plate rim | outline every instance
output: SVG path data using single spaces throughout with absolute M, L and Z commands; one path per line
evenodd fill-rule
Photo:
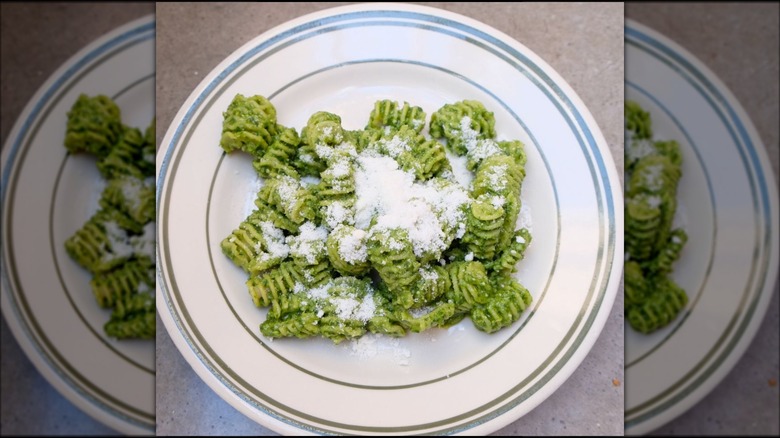
M 722 96 L 722 104 L 730 108 L 734 113 L 729 120 L 744 126 L 745 134 L 753 147 L 752 152 L 756 154 L 755 164 L 751 166 L 750 171 L 760 170 L 763 174 L 762 185 L 758 189 L 765 189 L 767 196 L 768 221 L 764 226 L 768 232 L 767 238 L 770 242 L 767 253 L 767 270 L 763 286 L 759 291 L 756 286 L 755 310 L 742 333 L 723 361 L 695 388 L 687 392 L 682 398 L 644 420 L 626 423 L 625 428 L 626 435 L 637 435 L 647 433 L 659 428 L 683 414 L 702 400 L 732 371 L 755 337 L 760 326 L 766 316 L 769 302 L 773 296 L 774 288 L 778 281 L 778 229 L 778 192 L 777 183 L 771 176 L 775 174 L 770 166 L 765 144 L 743 106 L 722 80 L 703 62 L 684 47 L 672 39 L 650 27 L 634 19 L 626 18 L 624 32 L 626 43 L 630 39 L 628 31 L 635 31 L 643 34 L 654 43 L 662 46 L 687 62 L 689 66 L 676 66 L 698 77 Z M 631 386 L 626 376 L 626 387 Z
M 200 113 L 196 108 L 201 97 L 210 95 L 209 86 L 221 77 L 227 77 L 226 69 L 255 47 L 287 30 L 303 24 L 342 13 L 367 11 L 414 12 L 435 17 L 448 19 L 485 34 L 522 54 L 538 67 L 565 95 L 575 112 L 583 119 L 581 126 L 588 128 L 593 138 L 593 150 L 588 152 L 600 154 L 603 177 L 597 183 L 605 186 L 600 189 L 612 204 L 614 224 L 605 221 L 604 227 L 614 233 L 614 248 L 622 247 L 622 189 L 613 158 L 599 126 L 588 109 L 570 85 L 546 62 L 520 42 L 493 27 L 469 17 L 441 9 L 417 5 L 380 3 L 376 4 L 362 4 L 334 7 L 302 15 L 275 26 L 248 41 L 232 52 L 213 68 L 194 89 L 180 107 L 167 128 L 157 159 L 158 182 L 156 199 L 160 215 L 160 203 L 168 172 L 168 166 L 178 144 L 173 142 L 179 131 L 187 130 L 191 123 L 183 124 L 188 112 L 193 109 L 193 115 Z M 169 335 L 179 351 L 200 378 L 218 395 L 232 406 L 257 423 L 280 432 L 302 433 L 301 428 L 275 418 L 268 412 L 260 411 L 247 403 L 238 395 L 224 385 L 220 378 L 212 372 L 199 351 L 194 351 L 192 342 L 180 328 L 179 318 L 172 309 L 162 268 L 158 263 L 158 311 Z M 493 418 L 468 427 L 473 432 L 488 432 L 518 419 L 512 412 L 523 406 L 527 413 L 561 386 L 579 366 L 601 333 L 614 303 L 622 272 L 622 255 L 616 250 L 612 258 L 604 258 L 608 266 L 603 273 L 604 293 L 600 303 L 594 305 L 594 317 L 578 348 L 569 360 L 571 366 L 562 369 L 555 378 L 561 380 L 544 386 L 540 391 L 544 396 L 534 404 L 520 404 Z M 161 241 L 158 241 L 158 259 L 162 258 Z M 163 225 L 158 219 L 158 236 Z
M 112 29 L 93 40 L 73 54 L 48 77 L 29 99 L 17 117 L 4 143 L 2 153 L 2 189 L 0 193 L 0 204 L 5 209 L 7 201 L 8 179 L 19 163 L 18 154 L 22 148 L 22 142 L 28 134 L 29 127 L 40 119 L 39 110 L 43 109 L 69 78 L 80 73 L 85 66 L 90 66 L 93 57 L 121 42 L 149 34 L 153 40 L 156 34 L 154 13 L 138 17 Z M 0 265 L 0 279 L 2 306 L 2 314 L 16 342 L 37 370 L 54 389 L 75 406 L 95 420 L 119 432 L 127 434 L 146 435 L 154 432 L 156 424 L 143 422 L 128 417 L 90 396 L 79 384 L 68 377 L 47 357 L 33 335 L 34 330 L 29 327 L 20 314 L 9 278 L 6 253 L 8 245 L 2 244 L 3 261 Z M 6 223 L 2 224 L 2 236 L 6 234 Z

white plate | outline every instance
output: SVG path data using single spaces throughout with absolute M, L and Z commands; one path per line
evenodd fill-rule
M 488 433 L 514 421 L 538 405 L 571 375 L 599 336 L 618 289 L 622 265 L 622 194 L 610 152 L 590 113 L 563 79 L 527 48 L 491 27 L 459 15 L 424 6 L 374 4 L 337 8 L 305 16 L 275 28 L 247 43 L 217 66 L 192 93 L 168 129 L 158 156 L 158 310 L 171 337 L 190 365 L 212 389 L 241 412 L 265 426 L 282 433 L 409 434 L 436 433 Z M 353 342 L 334 345 L 329 340 L 266 339 L 258 332 L 265 313 L 254 307 L 244 284 L 247 276 L 222 254 L 218 243 L 244 219 L 259 186 L 248 155 L 224 155 L 219 145 L 223 111 L 237 93 L 267 95 L 277 109 L 280 123 L 300 129 L 317 109 L 341 114 L 346 129 L 363 128 L 375 100 L 386 98 L 420 105 L 429 115 L 444 103 L 477 98 L 496 114 L 498 137 L 519 138 L 527 145 L 528 163 L 522 198 L 531 211 L 534 239 L 517 276 L 535 297 L 533 307 L 514 326 L 490 336 L 477 331 L 468 319 L 448 330 L 436 330 L 392 341 L 381 338 L 368 355 L 355 354 Z
M 681 145 L 684 161 L 678 192 L 680 214 L 677 220 L 688 232 L 689 240 L 675 267 L 674 278 L 689 294 L 689 305 L 671 325 L 650 335 L 641 335 L 626 326 L 626 358 L 625 429 L 627 434 L 642 434 L 656 429 L 687 410 L 709 393 L 731 369 L 750 343 L 765 314 L 777 276 L 778 262 L 778 202 L 777 191 L 764 147 L 750 120 L 735 98 L 710 70 L 677 44 L 643 25 L 627 19 L 625 38 L 626 62 L 626 99 L 635 100 L 651 113 L 654 138 L 662 140 L 676 139 Z
M 104 334 L 103 327 L 111 312 L 98 307 L 90 290 L 90 274 L 73 261 L 64 250 L 64 242 L 97 211 L 99 195 L 104 184 L 92 157 L 83 154 L 68 156 L 64 143 L 67 113 L 80 94 L 104 94 L 114 98 L 121 110 L 123 123 L 144 129 L 154 116 L 155 65 L 154 60 L 155 25 L 152 15 L 124 25 L 96 40 L 71 58 L 51 76 L 30 101 L 17 121 L 3 149 L 2 164 L 2 239 L 3 245 L 2 282 L 2 311 L 16 339 L 36 367 L 59 392 L 91 416 L 116 430 L 130 434 L 153 434 L 155 425 L 155 370 L 154 343 L 150 341 L 115 341 Z

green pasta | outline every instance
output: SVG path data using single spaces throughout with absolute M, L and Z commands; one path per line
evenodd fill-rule
M 638 103 L 629 101 L 625 105 L 626 154 L 625 165 L 626 172 L 625 235 L 626 260 L 624 273 L 625 293 L 625 314 L 630 325 L 633 329 L 645 334 L 653 332 L 670 324 L 684 308 L 688 301 L 686 293 L 669 276 L 673 271 L 673 264 L 680 256 L 687 239 L 687 233 L 682 229 L 672 227 L 677 205 L 677 187 L 681 176 L 682 154 L 676 141 L 653 141 L 652 118 Z
M 154 119 L 143 132 L 138 128 L 122 125 L 119 107 L 109 98 L 103 95 L 92 97 L 81 95 L 69 111 L 64 144 L 69 153 L 88 153 L 98 157 L 97 168 L 107 183 L 99 200 L 100 209 L 91 216 L 87 222 L 64 242 L 65 250 L 74 261 L 92 274 L 90 285 L 96 304 L 112 311 L 103 328 L 106 336 L 117 339 L 153 339 L 155 334 L 155 223 L 155 187 L 154 180 L 156 144 Z
M 103 95 L 91 97 L 81 94 L 68 113 L 67 127 L 64 144 L 68 151 L 72 153 L 87 152 L 95 155 L 100 158 L 106 157 L 122 135 L 121 112 L 118 106 L 109 98 Z
M 225 112 L 220 146 L 228 153 L 238 150 L 252 154 L 253 166 L 263 183 L 256 196 L 254 211 L 220 243 L 225 256 L 249 275 L 246 285 L 255 306 L 267 310 L 259 332 L 268 338 L 299 338 L 322 337 L 338 343 L 372 333 L 396 337 L 457 324 L 469 317 L 476 328 L 491 334 L 518 321 L 531 303 L 532 295 L 513 276 L 531 241 L 530 228 L 516 228 L 521 206 L 520 197 L 527 159 L 521 140 L 496 140 L 495 116 L 478 101 L 466 100 L 442 106 L 430 117 L 430 137 L 424 133 L 426 114 L 421 107 L 385 99 L 376 101 L 362 130 L 345 129 L 340 115 L 326 111 L 314 112 L 299 133 L 276 122 L 276 110 L 266 97 L 237 95 Z M 464 156 L 465 171 L 475 175 L 468 188 L 459 182 L 447 153 Z

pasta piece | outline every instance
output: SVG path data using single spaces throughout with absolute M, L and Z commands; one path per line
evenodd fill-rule
M 279 300 L 293 291 L 295 284 L 303 282 L 303 275 L 297 266 L 292 262 L 286 261 L 274 269 L 268 271 L 261 275 L 252 276 L 247 280 L 246 285 L 256 307 L 266 307 L 276 302 L 276 313 L 280 315 L 282 308 Z
M 376 102 L 370 115 L 366 130 L 375 129 L 380 130 L 387 127 L 398 129 L 405 125 L 418 133 L 423 129 L 425 122 L 426 115 L 422 108 L 415 106 L 411 106 L 408 102 L 404 102 L 403 106 L 399 109 L 396 102 L 388 100 L 382 100 Z
M 484 265 L 476 261 L 471 262 L 454 262 L 446 266 L 449 274 L 451 283 L 451 288 L 447 291 L 446 298 L 455 304 L 457 313 L 466 312 L 470 311 L 474 306 L 486 303 L 490 294 L 492 293 L 492 287 L 489 281 Z
M 99 306 L 105 308 L 112 308 L 120 301 L 126 297 L 142 291 L 149 291 L 154 289 L 154 278 L 153 269 L 146 263 L 136 260 L 130 260 L 116 269 L 103 273 L 94 276 L 90 282 L 93 294 Z
M 370 262 L 388 288 L 389 292 L 396 293 L 408 288 L 418 280 L 419 276 L 420 263 L 415 256 L 411 242 L 406 231 L 402 229 L 394 229 L 387 231 L 381 231 L 369 235 L 368 244 L 368 253 Z
M 531 234 L 525 227 L 515 232 L 515 234 L 509 245 L 502 250 L 494 261 L 488 264 L 490 270 L 501 275 L 508 275 L 516 272 L 518 262 L 523 259 L 526 250 L 531 241 Z
M 117 143 L 113 145 L 108 153 L 105 157 L 98 161 L 97 166 L 103 177 L 107 179 L 125 176 L 131 176 L 140 179 L 144 178 L 145 172 L 139 165 L 143 160 L 144 137 L 142 136 L 141 131 L 136 128 L 125 127 Z
M 440 302 L 431 306 L 423 308 L 411 310 L 403 310 L 399 312 L 399 320 L 401 325 L 412 332 L 419 333 L 434 327 L 439 327 L 455 315 L 455 304 L 448 301 L 446 302 Z
M 490 260 L 495 256 L 505 219 L 505 213 L 504 208 L 494 201 L 494 197 L 486 194 L 483 194 L 472 203 L 467 213 L 466 230 L 462 240 L 470 252 L 479 260 Z
M 528 290 L 515 280 L 507 276 L 501 276 L 493 279 L 492 283 L 493 293 L 486 303 L 476 305 L 471 311 L 470 315 L 474 324 L 478 329 L 488 333 L 493 333 L 516 322 L 531 303 L 532 297 Z
M 641 267 L 636 261 L 626 261 L 624 267 L 625 308 L 629 308 L 628 307 L 640 304 L 646 300 L 648 292 L 648 287 Z
M 433 304 L 439 297 L 444 296 L 451 287 L 450 279 L 447 271 L 442 266 L 429 266 L 420 269 L 420 278 L 411 288 L 413 300 L 412 308 L 419 308 Z
M 447 142 L 447 147 L 457 155 L 465 155 L 468 151 L 466 143 L 471 140 L 468 136 L 464 136 L 464 131 L 473 131 L 474 140 L 483 139 L 491 139 L 495 137 L 495 121 L 494 114 L 486 109 L 480 102 L 472 100 L 464 100 L 453 104 L 447 104 L 432 114 L 430 124 L 430 134 L 435 138 L 445 138 Z
M 306 187 L 298 180 L 288 176 L 284 175 L 267 181 L 258 193 L 258 201 L 272 208 L 283 215 L 297 226 L 308 220 L 309 221 L 314 220 L 317 200 Z
M 278 126 L 279 132 L 262 157 L 258 158 L 253 161 L 253 166 L 259 175 L 265 179 L 269 179 L 275 176 L 286 176 L 298 179 L 299 175 L 292 162 L 298 151 L 298 146 L 300 143 L 300 139 L 296 131 L 291 128 L 285 128 Z
M 142 179 L 132 176 L 121 176 L 109 180 L 103 192 L 99 201 L 101 208 L 106 210 L 115 209 L 132 219 L 133 223 L 125 224 L 125 228 L 133 229 L 138 233 L 139 227 L 155 219 L 155 191 L 154 180 L 150 178 Z
M 102 95 L 90 97 L 82 93 L 71 108 L 67 115 L 67 126 L 64 144 L 69 153 L 86 152 L 96 155 L 99 159 L 107 156 L 118 140 L 123 130 L 121 122 L 121 110 L 109 97 Z
M 629 307 L 626 312 L 627 318 L 632 328 L 642 333 L 646 334 L 657 330 L 669 324 L 687 304 L 688 300 L 687 296 L 684 291 L 668 277 L 659 277 L 653 282 L 651 290 L 646 299 L 640 303 Z
M 302 132 L 302 136 L 306 144 L 316 146 L 321 144 L 329 146 L 338 145 L 344 140 L 344 131 L 341 125 L 341 120 L 340 116 L 327 112 L 321 111 L 312 115 L 309 119 L 306 126 Z M 324 160 L 326 157 L 319 156 Z
M 221 248 L 224 254 L 244 270 L 251 273 L 258 273 L 278 265 L 289 255 L 289 249 L 284 242 L 285 237 L 283 231 L 275 227 L 261 212 L 256 210 L 227 237 L 221 243 Z
M 117 302 L 110 319 L 104 326 L 104 330 L 109 337 L 120 339 L 136 338 L 143 339 L 153 339 L 156 332 L 156 316 L 154 301 L 154 297 L 149 293 L 141 293 L 128 296 Z
M 257 157 L 262 155 L 270 145 L 277 131 L 276 118 L 276 109 L 265 97 L 257 95 L 249 97 L 237 93 L 224 114 L 222 133 L 220 145 L 226 153 L 230 153 L 236 150 L 240 150 Z
M 349 225 L 338 224 L 336 228 L 328 235 L 326 243 L 328 256 L 331 264 L 340 274 L 345 275 L 357 276 L 362 275 L 368 272 L 370 268 L 370 264 L 368 260 L 368 252 L 366 240 L 366 232 Z

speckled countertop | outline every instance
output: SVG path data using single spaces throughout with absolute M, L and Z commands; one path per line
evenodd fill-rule
M 626 16 L 659 32 L 679 44 L 693 54 L 718 76 L 738 99 L 754 124 L 765 145 L 775 177 L 774 182 L 778 181 L 779 102 L 780 8 L 779 4 L 635 4 L 630 3 L 625 6 Z M 743 357 L 715 389 L 687 412 L 652 433 L 658 435 L 778 435 L 780 431 L 780 394 L 778 390 L 778 367 L 780 355 L 780 319 L 778 294 L 779 284 L 775 278 L 774 292 L 762 324 Z
M 576 91 L 595 118 L 605 136 L 618 167 L 622 168 L 623 116 L 623 4 L 520 4 L 432 3 L 426 4 L 468 16 L 494 27 L 518 40 L 550 64 Z M 210 4 L 184 5 L 159 3 L 157 10 L 157 104 L 158 140 L 164 136 L 166 128 L 188 96 L 206 75 L 221 61 L 249 40 L 269 29 L 304 14 L 336 5 L 316 3 L 233 5 L 229 4 Z M 579 368 L 553 395 L 524 417 L 495 433 L 505 435 L 542 435 L 579 434 L 620 435 L 623 431 L 623 383 L 623 374 L 623 294 L 621 289 L 602 334 Z M 274 433 L 244 416 L 214 393 L 194 372 L 178 351 L 166 332 L 159 329 L 157 340 L 157 434 L 222 434 L 253 435 Z

